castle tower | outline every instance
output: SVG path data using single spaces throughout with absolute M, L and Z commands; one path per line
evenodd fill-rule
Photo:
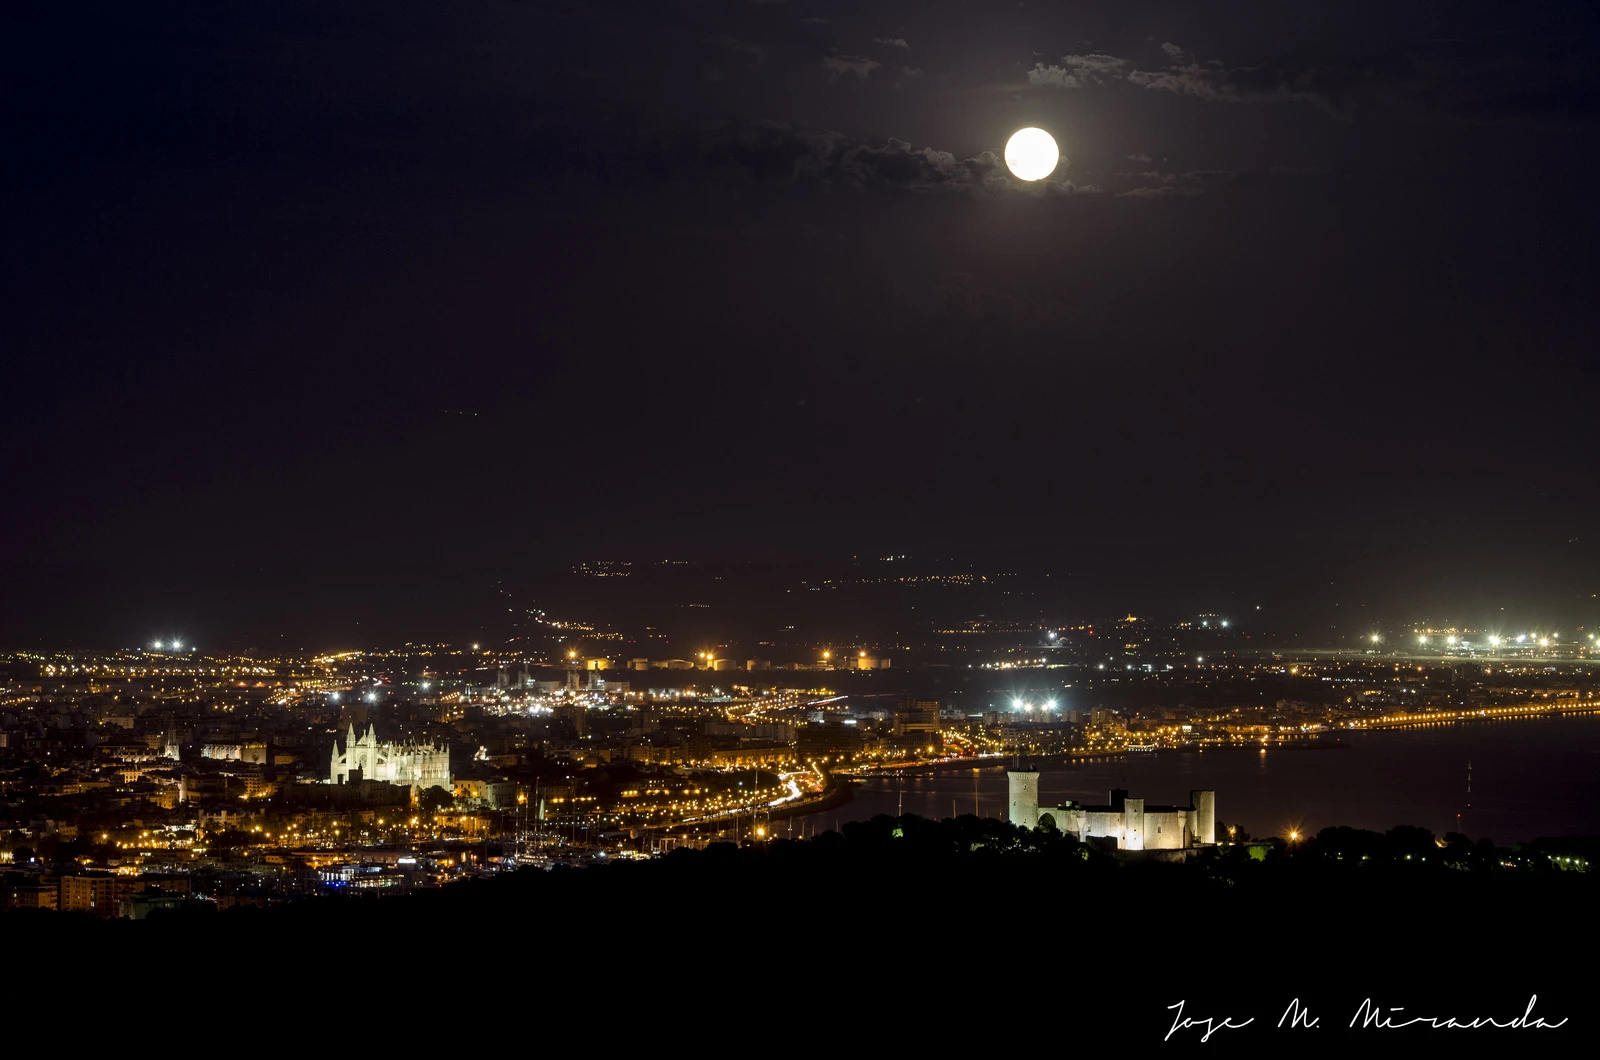
M 1119 846 L 1126 850 L 1145 850 L 1145 800 L 1141 798 L 1133 798 L 1123 797 L 1123 832 Z
M 1038 826 L 1039 806 L 1038 796 L 1039 774 L 1036 770 L 1020 768 L 1008 771 L 1009 805 L 1009 820 L 1011 824 L 1032 829 Z
M 1198 845 L 1210 845 L 1216 843 L 1215 830 L 1215 792 L 1211 790 L 1195 790 L 1190 792 L 1190 805 L 1194 808 L 1195 823 L 1193 833 L 1193 842 Z

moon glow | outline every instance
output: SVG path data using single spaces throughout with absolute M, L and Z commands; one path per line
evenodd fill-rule
M 1009 170 L 1019 179 L 1026 181 L 1034 181 L 1042 179 L 1054 171 L 1059 161 L 1059 152 L 1056 142 L 1050 134 L 1039 128 L 1030 127 L 1019 130 L 1011 136 L 1005 148 L 1004 159 Z

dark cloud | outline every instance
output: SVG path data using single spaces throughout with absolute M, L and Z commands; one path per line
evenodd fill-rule
M 1292 102 L 1312 105 L 1332 117 L 1341 116 L 1328 92 L 1317 87 L 1328 79 L 1343 76 L 1323 71 L 1285 71 L 1263 67 L 1226 67 L 1219 64 L 1189 63 L 1156 71 L 1130 70 L 1127 75 L 1128 82 L 1147 89 L 1163 91 L 1216 103 L 1261 103 Z
M 835 80 L 847 73 L 854 74 L 857 78 L 864 79 L 874 70 L 882 67 L 881 63 L 866 57 L 851 55 L 832 55 L 821 58 L 822 65 L 829 73 L 831 80 Z
M 889 46 L 909 50 L 910 46 L 907 41 L 901 38 L 895 38 L 875 37 L 873 42 Z
M 758 63 L 764 60 L 765 53 L 761 46 L 755 43 L 724 34 L 706 38 L 705 43 L 715 45 L 749 57 Z
M 1029 84 L 1067 89 L 1081 89 L 1101 86 L 1109 82 L 1126 78 L 1130 68 L 1128 61 L 1113 56 L 1097 54 L 1063 56 L 1059 65 L 1039 63 L 1027 74 Z
M 1238 177 L 1237 173 L 1227 170 L 1196 170 L 1185 172 L 1146 171 L 1134 174 L 1121 174 L 1131 185 L 1118 192 L 1119 196 L 1133 198 L 1163 198 L 1198 196 L 1219 185 L 1233 183 Z
M 1249 64 L 1197 59 L 1182 46 L 1167 41 L 1159 46 L 1160 60 L 1149 64 L 1102 53 L 1068 54 L 1055 63 L 1036 63 L 1026 77 L 1033 86 L 1078 90 L 1125 84 L 1211 103 L 1232 104 L 1292 103 L 1310 106 L 1339 121 L 1362 116 L 1449 117 L 1476 122 L 1527 118 L 1586 118 L 1600 114 L 1600 78 L 1590 57 L 1593 43 L 1585 36 L 1516 37 L 1501 33 L 1466 37 L 1394 42 L 1381 50 L 1365 53 L 1358 48 L 1324 61 L 1265 61 Z
M 1248 67 L 1186 61 L 1184 49 L 1169 43 L 1160 47 L 1169 64 L 1153 69 L 1140 69 L 1130 61 L 1106 54 L 1066 55 L 1056 64 L 1037 63 L 1027 74 L 1032 85 L 1073 90 L 1095 88 L 1117 82 L 1218 103 L 1252 103 L 1293 102 L 1310 104 L 1334 117 L 1339 113 L 1321 83 L 1335 78 L 1348 79 L 1327 71 L 1289 71 L 1262 66 Z
M 1040 197 L 1094 192 L 1067 179 L 1065 164 L 1050 179 L 1028 183 L 1014 178 L 995 151 L 981 151 L 967 157 L 936 146 L 919 146 L 893 136 L 879 140 L 780 121 L 666 123 L 619 115 L 606 123 L 568 129 L 560 136 L 550 129 L 542 140 L 547 189 L 594 187 L 599 175 L 606 185 L 681 188 L 733 185 L 785 186 L 818 192 L 887 190 L 907 192 Z

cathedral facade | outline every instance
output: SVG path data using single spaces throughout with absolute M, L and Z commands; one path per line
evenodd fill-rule
M 341 784 L 366 779 L 407 786 L 415 793 L 434 786 L 453 790 L 448 746 L 412 742 L 396 743 L 380 742 L 373 724 L 358 736 L 356 726 L 351 723 L 342 753 L 336 739 L 332 750 L 329 783 Z

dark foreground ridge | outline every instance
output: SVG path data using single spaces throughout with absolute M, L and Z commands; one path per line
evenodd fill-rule
M 1443 845 L 1420 828 L 1378 833 L 1333 828 L 1297 844 L 1221 847 L 1176 865 L 1122 856 L 1059 835 L 969 816 L 941 821 L 881 817 L 802 841 L 678 851 L 659 859 L 587 869 L 529 870 L 394 898 L 309 900 L 280 907 L 205 914 L 152 914 L 140 923 L 14 912 L 3 920 L 9 946 L 36 974 L 85 966 L 107 953 L 163 955 L 189 968 L 244 969 L 268 993 L 412 989 L 448 968 L 477 969 L 473 993 L 522 992 L 565 1020 L 581 1013 L 730 1006 L 718 1025 L 760 1025 L 768 1015 L 803 1012 L 824 1023 L 865 1006 L 895 1021 L 871 1032 L 978 1034 L 1004 1011 L 1027 1021 L 1074 1019 L 1077 1035 L 1159 1043 L 1181 999 L 1187 1014 L 1253 1016 L 1255 1023 L 1232 1034 L 1263 1037 L 1294 998 L 1320 1018 L 1320 1041 L 1356 1034 L 1443 1034 L 1445 1030 L 1347 1028 L 1364 999 L 1414 1015 L 1513 1018 L 1538 994 L 1537 1016 L 1574 1019 L 1546 1038 L 1580 1031 L 1590 1010 L 1577 970 L 1594 951 L 1595 875 L 1569 869 L 1534 844 L 1511 855 L 1455 837 Z M 1558 848 L 1578 851 L 1594 841 L 1563 840 Z M 1459 1034 L 1510 1034 L 1485 1027 Z

